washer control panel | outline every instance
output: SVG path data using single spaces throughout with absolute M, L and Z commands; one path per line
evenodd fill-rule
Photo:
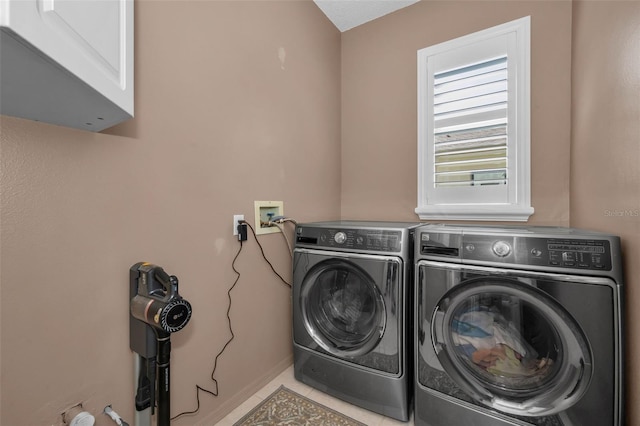
M 400 252 L 402 249 L 402 232 L 398 230 L 356 229 L 341 229 L 306 227 L 298 227 L 296 230 L 296 242 L 298 245 L 355 250 L 383 252 Z
M 612 253 L 610 241 L 605 239 L 589 238 L 553 238 L 523 235 L 493 235 L 468 233 L 431 233 L 423 231 L 419 233 L 420 254 L 432 257 L 455 259 L 463 261 L 526 265 L 546 267 L 610 271 L 612 267 Z
M 605 240 L 547 240 L 546 243 L 547 252 L 533 248 L 531 252 L 532 256 L 544 259 L 551 266 L 572 267 L 609 270 L 611 269 L 611 259 L 609 242 Z M 548 260 L 545 256 L 548 255 Z
M 611 270 L 611 252 L 608 240 L 523 237 L 500 237 L 481 235 L 463 235 L 462 257 L 467 260 L 490 261 L 529 265 L 533 265 L 594 270 Z

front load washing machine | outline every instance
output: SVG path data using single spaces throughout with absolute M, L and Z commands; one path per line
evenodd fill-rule
M 324 392 L 369 410 L 406 422 L 411 412 L 413 378 L 410 346 L 412 339 L 411 291 L 413 266 L 413 233 L 417 223 L 339 221 L 296 225 L 292 286 L 294 370 L 297 379 Z
M 416 334 L 415 360 L 416 367 L 415 424 L 434 426 L 472 425 L 481 426 L 532 425 L 567 426 L 618 426 L 623 424 L 623 366 L 622 293 L 623 283 L 619 237 L 606 234 L 567 228 L 517 227 L 489 227 L 425 225 L 416 230 L 415 256 L 416 304 L 415 322 Z

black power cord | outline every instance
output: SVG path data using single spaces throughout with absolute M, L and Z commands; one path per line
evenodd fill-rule
M 247 225 L 251 230 L 255 240 L 259 247 L 261 252 L 262 256 L 274 273 L 282 282 L 290 288 L 291 288 L 291 284 L 286 281 L 275 269 L 273 265 L 267 258 L 265 254 L 264 250 L 257 237 L 257 235 L 253 227 L 248 222 L 244 221 L 240 221 L 240 223 L 243 223 Z
M 215 378 L 215 372 L 217 368 L 218 360 L 235 337 L 232 329 L 230 313 L 232 301 L 231 296 L 231 292 L 237 284 L 241 276 L 240 272 L 236 269 L 235 264 L 242 250 L 244 238 L 239 240 L 240 246 L 233 260 L 231 265 L 234 272 L 237 276 L 234 282 L 227 292 L 229 303 L 226 314 L 228 322 L 228 326 L 231 336 L 224 345 L 215 357 L 214 364 L 211 374 L 211 379 L 216 387 L 214 391 L 209 390 L 196 384 L 196 397 L 197 405 L 195 410 L 182 412 L 171 418 L 172 421 L 185 415 L 189 415 L 196 414 L 200 408 L 200 391 L 205 392 L 215 397 L 219 397 L 219 386 L 218 382 Z M 258 239 L 254 229 L 247 221 L 239 221 L 240 225 L 245 225 L 250 228 L 257 244 L 260 249 L 262 256 L 274 273 L 285 285 L 291 288 L 291 284 L 286 281 L 275 269 L 273 265 L 267 258 L 263 248 Z
M 199 400 L 200 391 L 207 393 L 215 397 L 219 396 L 219 386 L 217 381 L 214 376 L 217 368 L 218 359 L 223 353 L 235 337 L 232 329 L 230 313 L 232 301 L 231 296 L 231 291 L 234 289 L 238 282 L 241 274 L 235 267 L 235 263 L 241 253 L 243 246 L 242 241 L 240 241 L 240 246 L 231 264 L 233 270 L 237 276 L 234 282 L 227 292 L 229 303 L 226 314 L 228 322 L 228 326 L 231 336 L 224 345 L 215 357 L 214 364 L 211 374 L 211 379 L 215 385 L 215 391 L 208 390 L 196 384 L 196 396 L 197 406 L 195 410 L 183 412 L 171 418 L 172 421 L 184 415 L 196 414 L 200 408 L 200 398 Z

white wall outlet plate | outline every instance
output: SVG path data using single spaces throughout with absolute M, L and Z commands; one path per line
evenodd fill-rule
M 255 230 L 257 235 L 280 232 L 280 229 L 274 225 L 269 226 L 270 219 L 284 216 L 283 203 L 282 201 L 254 201 L 255 211 Z
M 234 215 L 233 218 L 233 236 L 238 235 L 238 229 L 239 221 L 244 220 L 244 215 Z

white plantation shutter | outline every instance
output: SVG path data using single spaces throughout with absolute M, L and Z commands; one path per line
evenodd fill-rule
M 445 72 L 434 74 L 434 187 L 450 186 L 507 185 L 507 123 L 508 89 L 507 57 L 503 56 L 499 58 Z
M 418 206 L 416 210 L 421 219 L 527 220 L 533 210 L 530 205 L 529 138 L 529 17 L 423 49 L 418 51 Z

